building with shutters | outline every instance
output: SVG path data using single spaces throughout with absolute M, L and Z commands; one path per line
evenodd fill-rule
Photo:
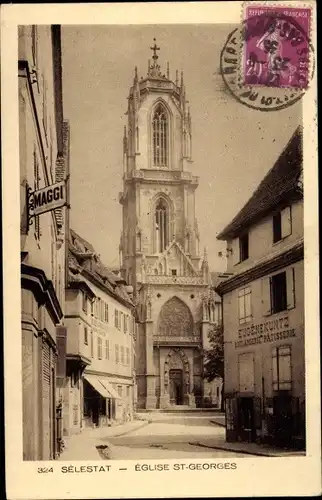
M 65 435 L 77 434 L 87 427 L 110 425 L 132 419 L 136 400 L 136 387 L 134 365 L 135 318 L 132 297 L 133 288 L 127 286 L 124 280 L 104 266 L 92 245 L 71 229 L 70 231 L 68 265 L 68 279 L 66 291 L 66 313 L 65 320 L 68 327 L 68 335 L 66 352 L 67 364 L 67 372 L 63 400 L 63 427 Z
M 21 251 L 22 361 L 23 455 L 24 460 L 47 460 L 55 458 L 60 451 L 59 398 L 59 386 L 64 376 L 64 345 L 66 338 L 66 331 L 63 320 L 65 297 L 65 245 L 67 213 L 66 207 L 58 208 L 36 216 L 31 214 L 27 189 L 33 192 L 66 179 L 66 154 L 68 147 L 68 124 L 63 122 L 61 53 L 60 30 L 59 26 L 19 26 L 19 136 L 21 215 Z
M 302 147 L 301 130 L 297 129 L 280 156 L 247 203 L 228 226 L 217 237 L 227 241 L 228 272 L 234 273 L 218 285 L 216 290 L 222 296 L 224 337 L 226 422 L 227 440 L 263 441 L 290 447 L 305 447 L 305 367 L 304 344 L 304 262 L 302 164 Z
M 138 332 L 136 346 L 136 373 L 138 388 L 138 408 L 148 409 L 176 407 L 178 409 L 204 406 L 203 349 L 208 346 L 208 330 L 215 325 L 215 300 L 211 289 L 207 254 L 200 255 L 198 224 L 195 215 L 195 192 L 198 186 L 198 178 L 192 175 L 192 128 L 183 75 L 171 78 L 169 64 L 164 74 L 159 64 L 157 52 L 159 48 L 154 41 L 147 74 L 140 78 L 136 67 L 128 99 L 128 125 L 124 132 L 123 145 L 123 190 L 119 198 L 123 213 L 123 223 L 120 247 L 123 277 L 133 286 L 137 306 Z

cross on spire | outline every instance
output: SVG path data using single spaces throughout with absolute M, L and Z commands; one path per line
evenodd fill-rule
M 157 51 L 160 50 L 160 46 L 159 48 L 156 43 L 156 39 L 154 37 L 153 42 L 154 40 L 154 46 L 149 48 L 153 51 L 153 55 L 152 57 L 155 62 L 158 58 Z

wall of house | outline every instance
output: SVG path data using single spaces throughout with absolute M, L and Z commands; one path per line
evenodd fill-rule
M 229 239 L 227 242 L 228 255 L 227 262 L 227 272 L 232 272 L 234 273 L 242 271 L 269 254 L 275 252 L 279 252 L 291 245 L 303 236 L 303 202 L 299 201 L 291 204 L 291 234 L 275 243 L 273 241 L 273 212 L 263 219 L 249 228 L 249 258 L 241 262 L 239 256 L 239 238 Z
M 52 41 L 51 26 L 19 26 L 18 33 L 19 82 L 18 86 L 19 114 L 20 195 L 21 211 L 20 229 L 23 264 L 40 270 L 46 275 L 42 279 L 52 282 L 62 313 L 64 309 L 64 278 L 65 250 L 63 233 L 58 231 L 58 226 L 53 211 L 31 218 L 32 224 L 28 228 L 26 185 L 33 191 L 55 183 L 55 171 L 58 152 L 57 127 L 62 127 L 62 122 L 56 121 Z M 23 374 L 22 383 L 23 407 L 24 459 L 54 459 L 56 451 L 56 357 L 55 349 L 56 339 L 56 325 L 60 319 L 53 320 L 46 306 L 42 305 L 32 291 L 31 280 L 26 289 L 22 288 L 22 328 Z M 32 84 L 28 85 L 28 68 Z
M 256 354 L 257 365 L 255 369 L 255 392 L 261 395 L 262 387 L 261 376 L 265 374 L 267 386 L 266 395 L 271 394 L 272 388 L 272 381 L 271 377 L 272 369 L 271 353 L 273 346 L 286 344 L 292 346 L 292 365 L 297 368 L 293 370 L 294 392 L 304 398 L 304 276 L 303 261 L 299 261 L 290 266 L 280 269 L 278 273 L 294 268 L 295 296 L 295 307 L 275 314 L 268 314 L 267 307 L 269 288 L 265 286 L 265 282 L 271 275 L 251 282 L 245 286 L 251 288 L 251 304 L 252 316 L 247 323 L 240 324 L 238 317 L 238 292 L 242 287 L 225 294 L 223 301 L 223 319 L 225 335 L 225 363 L 227 372 L 225 379 L 225 391 L 230 392 L 238 389 L 238 362 L 237 357 L 244 352 L 252 352 Z M 267 339 L 273 333 L 278 333 L 285 330 L 294 330 L 294 336 L 276 341 Z M 249 339 L 257 339 L 262 334 L 262 343 L 244 345 L 243 342 Z M 251 328 L 255 325 L 259 325 L 260 331 Z M 277 328 L 275 321 L 280 322 Z M 263 365 L 263 373 L 259 370 Z M 267 340 L 263 340 L 266 335 Z

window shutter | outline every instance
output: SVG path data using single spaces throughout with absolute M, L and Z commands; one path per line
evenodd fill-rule
M 254 383 L 255 385 L 254 378 L 254 357 L 253 353 L 246 353 L 239 355 L 239 392 L 254 392 Z
M 295 275 L 294 271 L 295 271 L 293 267 L 286 269 L 286 277 L 287 297 L 287 309 L 291 309 L 295 307 Z
M 282 238 L 284 238 L 290 235 L 291 233 L 291 207 L 289 206 L 287 207 L 281 211 L 281 222 L 282 234 Z
M 262 307 L 263 315 L 266 316 L 271 314 L 271 306 L 272 308 L 271 301 L 271 277 L 266 277 L 261 280 L 262 301 Z

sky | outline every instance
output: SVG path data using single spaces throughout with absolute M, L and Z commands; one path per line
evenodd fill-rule
M 69 119 L 71 132 L 70 156 L 71 182 L 71 227 L 92 244 L 105 264 L 112 267 L 119 266 L 119 245 L 121 230 L 121 206 L 118 201 L 118 195 L 122 190 L 122 142 L 124 125 L 127 125 L 127 99 L 134 75 L 134 67 L 138 67 L 138 77 L 146 76 L 154 37 L 160 49 L 158 61 L 164 74 L 169 60 L 170 78 L 174 81 L 176 68 L 183 73 L 192 119 L 192 173 L 199 177 L 199 186 L 196 192 L 196 215 L 199 225 L 201 248 L 206 247 L 211 271 L 222 271 L 226 270 L 226 259 L 217 254 L 225 248 L 225 243 L 216 240 L 216 236 L 231 220 L 243 206 L 276 160 L 301 120 L 301 102 L 279 111 L 264 112 L 251 109 L 235 100 L 225 89 L 219 69 L 221 50 L 234 25 L 173 25 L 146 25 L 62 26 L 63 102 L 65 119 Z

